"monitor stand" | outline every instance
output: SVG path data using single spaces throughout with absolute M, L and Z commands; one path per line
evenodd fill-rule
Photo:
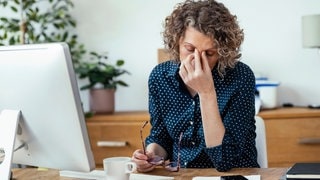
M 13 156 L 13 152 L 25 146 L 25 143 L 23 143 L 18 147 L 14 150 L 16 136 L 19 132 L 19 123 L 21 116 L 21 110 L 2 110 L 0 113 L 0 169 L 0 179 L 11 179 L 11 169 Z M 102 170 L 95 170 L 88 172 L 84 172 L 70 171 L 62 170 L 60 172 L 60 176 L 77 178 L 84 179 L 105 179 L 105 172 Z
M 2 110 L 0 114 L 0 137 L 2 137 L 0 140 L 0 179 L 10 179 L 11 173 L 11 169 L 13 153 L 14 150 L 15 138 L 17 130 L 20 117 L 21 111 L 17 110 Z

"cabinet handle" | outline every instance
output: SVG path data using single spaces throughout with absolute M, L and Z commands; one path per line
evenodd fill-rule
M 320 144 L 320 138 L 300 138 L 299 143 L 300 144 L 305 144 L 309 145 L 316 144 Z
M 98 147 L 125 147 L 128 143 L 125 141 L 98 141 L 97 144 Z

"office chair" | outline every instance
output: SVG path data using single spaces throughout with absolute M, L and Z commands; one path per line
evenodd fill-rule
M 266 139 L 265 125 L 264 121 L 261 117 L 257 116 L 255 116 L 256 123 L 256 145 L 258 156 L 258 162 L 261 168 L 267 168 L 268 166 L 267 152 Z

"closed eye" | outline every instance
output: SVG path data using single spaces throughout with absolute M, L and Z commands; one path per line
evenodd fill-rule
M 195 48 L 191 46 L 185 46 L 186 50 L 190 52 L 194 52 Z
M 208 50 L 204 53 L 206 53 L 206 56 L 211 57 L 216 55 L 217 51 L 215 50 Z

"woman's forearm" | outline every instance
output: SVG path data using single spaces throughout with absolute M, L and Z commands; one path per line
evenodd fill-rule
M 220 115 L 217 100 L 215 91 L 211 93 L 199 94 L 200 100 L 200 104 L 204 134 L 206 145 L 208 147 L 212 147 L 217 146 L 221 144 L 225 133 L 225 128 Z

